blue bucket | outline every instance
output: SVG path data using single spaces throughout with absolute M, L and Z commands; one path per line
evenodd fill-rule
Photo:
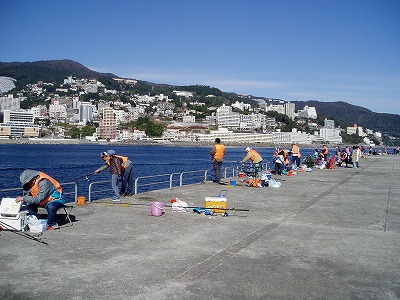
M 236 180 L 231 180 L 230 183 L 231 186 L 236 186 Z

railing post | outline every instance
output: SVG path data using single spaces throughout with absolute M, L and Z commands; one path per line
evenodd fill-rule
M 173 172 L 170 176 L 170 190 L 173 186 L 173 177 L 174 173 Z
M 76 182 L 74 182 L 75 188 L 75 203 L 77 203 L 78 193 L 78 187 Z
M 93 183 L 91 183 L 89 184 L 88 195 L 88 202 L 91 202 L 91 188 Z
M 138 193 L 138 183 L 139 177 L 135 179 L 135 189 L 134 194 L 137 195 Z

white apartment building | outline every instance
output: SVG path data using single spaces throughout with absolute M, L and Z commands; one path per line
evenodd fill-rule
M 79 121 L 84 123 L 89 122 L 93 120 L 93 116 L 95 108 L 95 107 L 92 103 L 88 102 L 80 102 L 79 113 Z
M 355 125 L 351 127 L 347 127 L 346 129 L 346 133 L 349 134 L 355 134 L 359 136 L 363 136 L 365 135 L 363 131 L 363 128 L 357 125 L 357 124 L 353 124 Z
M 16 111 L 4 110 L 4 122 L 0 124 L 0 136 L 5 137 L 21 138 L 26 137 L 39 137 L 40 127 L 39 125 L 34 124 L 34 117 L 32 111 L 26 111 L 22 110 Z
M 326 119 L 324 121 L 324 126 L 325 128 L 334 129 L 335 127 L 335 125 L 334 120 L 330 120 Z
M 33 113 L 33 117 L 36 118 L 48 118 L 48 111 L 46 106 L 44 105 L 39 105 L 31 108 L 31 112 Z
M 242 115 L 241 113 L 240 118 L 240 124 L 239 129 L 242 130 L 253 130 L 259 128 L 263 130 L 265 129 L 266 125 L 266 116 L 262 114 L 256 114 Z
M 294 119 L 295 115 L 295 104 L 290 102 L 286 102 L 284 106 L 285 110 L 285 114 L 292 120 Z
M 275 111 L 282 114 L 285 114 L 285 105 L 281 104 L 270 104 L 266 106 L 265 110 L 266 112 L 269 111 Z
M 56 122 L 60 122 L 61 121 L 65 122 L 67 117 L 67 109 L 65 104 L 60 104 L 59 101 L 56 100 L 52 103 L 54 104 L 49 104 L 49 117 L 50 119 L 54 119 Z
M 340 130 L 336 129 L 328 128 L 325 127 L 321 128 L 319 132 L 319 136 L 324 139 L 324 141 L 336 144 L 338 144 L 342 143 L 342 138 L 340 135 Z
M 220 138 L 222 143 L 241 143 L 245 144 L 264 143 L 272 143 L 272 134 L 265 134 L 251 133 L 253 134 L 245 133 L 235 133 L 231 131 L 226 128 L 219 128 L 218 130 L 214 130 L 206 134 L 202 134 L 198 133 L 194 134 L 194 140 L 204 142 L 208 142 L 213 143 L 217 137 Z
M 252 107 L 250 106 L 252 105 L 242 102 L 236 101 L 235 103 L 230 106 L 243 110 L 242 111 L 248 110 L 246 111 L 250 111 Z
M 218 130 L 212 131 L 207 134 L 194 134 L 196 141 L 208 142 L 212 143 L 218 137 L 221 139 L 222 143 L 230 143 L 253 144 L 259 143 L 280 144 L 290 144 L 294 142 L 300 144 L 310 144 L 313 138 L 311 135 L 305 133 L 297 132 L 275 132 L 267 134 L 261 133 L 236 133 L 225 128 L 219 128 Z
M 216 123 L 217 127 L 221 127 L 236 128 L 236 129 L 240 128 L 240 114 L 232 111 L 232 107 L 230 106 L 222 105 L 224 106 L 219 107 L 216 112 Z
M 317 118 L 317 113 L 315 107 L 310 107 L 306 105 L 303 109 L 298 111 L 298 116 L 304 118 L 318 119 Z

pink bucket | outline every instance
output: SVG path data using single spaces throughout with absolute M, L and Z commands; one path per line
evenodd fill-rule
M 161 216 L 163 215 L 164 203 L 162 202 L 151 202 L 151 215 L 154 216 Z

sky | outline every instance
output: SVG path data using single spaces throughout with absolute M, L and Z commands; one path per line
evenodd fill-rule
M 110 73 L 122 77 L 174 85 L 206 85 L 228 92 L 293 101 L 315 100 L 328 102 L 343 101 L 379 112 L 400 114 L 400 0 L 337 0 L 333 1 L 317 0 L 177 0 L 67 0 L 0 0 L 0 62 L 72 59 L 93 70 Z

